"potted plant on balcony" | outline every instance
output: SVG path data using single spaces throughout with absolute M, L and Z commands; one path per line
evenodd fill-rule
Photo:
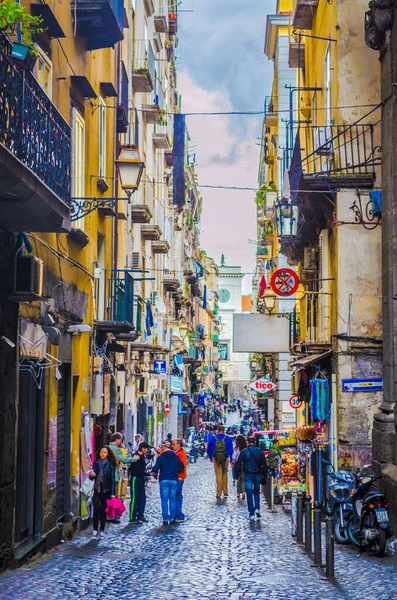
M 23 6 L 14 0 L 3 0 L 0 4 L 0 31 L 7 36 L 14 36 L 17 30 L 20 35 L 21 39 L 13 42 L 11 53 L 11 57 L 18 61 L 26 67 L 31 69 L 40 50 L 34 46 L 33 37 L 34 34 L 42 33 L 44 29 L 42 26 L 43 18 L 29 15 Z

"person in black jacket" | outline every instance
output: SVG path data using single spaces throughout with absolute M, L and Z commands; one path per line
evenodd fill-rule
M 178 486 L 178 475 L 184 470 L 184 466 L 180 458 L 176 455 L 174 451 L 167 449 L 161 452 L 151 473 L 156 476 L 160 470 L 159 482 L 160 480 L 160 493 L 162 508 L 163 524 L 168 525 L 176 520 L 176 502 Z
M 247 503 L 249 514 L 249 520 L 261 519 L 260 508 L 260 486 L 262 481 L 266 479 L 268 470 L 266 458 L 263 451 L 256 447 L 254 437 L 248 437 L 248 447 L 241 452 L 235 466 L 236 477 L 239 478 L 241 471 L 243 471 L 247 498 Z
M 138 451 L 133 454 L 133 461 L 130 465 L 130 490 L 131 496 L 129 518 L 131 522 L 137 524 L 147 522 L 147 520 L 144 515 L 146 500 L 145 483 L 144 478 L 146 467 L 146 460 L 145 458 L 150 448 L 149 444 L 145 442 L 141 442 L 138 447 Z
M 115 497 L 116 487 L 115 477 L 116 459 L 112 451 L 107 446 L 103 446 L 97 454 L 97 458 L 93 465 L 93 468 L 89 475 L 91 479 L 95 479 L 93 502 L 93 538 L 104 537 L 104 532 L 106 521 L 106 512 L 107 500 Z M 100 526 L 100 530 L 98 533 L 98 526 Z

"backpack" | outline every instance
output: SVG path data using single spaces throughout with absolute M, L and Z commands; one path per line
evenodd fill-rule
M 224 435 L 223 439 L 219 439 L 216 435 L 215 438 L 215 442 L 214 459 L 218 464 L 222 464 L 226 462 L 228 456 L 227 451 L 225 440 L 225 436 Z

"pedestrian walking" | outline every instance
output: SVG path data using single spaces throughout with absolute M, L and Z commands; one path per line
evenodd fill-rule
M 224 497 L 228 497 L 228 466 L 233 454 L 233 444 L 231 438 L 225 435 L 224 430 L 224 426 L 220 425 L 218 428 L 217 433 L 210 438 L 207 450 L 209 458 L 214 465 L 216 480 L 216 498 L 220 498 L 223 492 Z
M 267 460 L 268 462 L 269 472 L 273 478 L 277 476 L 278 466 L 281 459 L 280 441 L 279 438 L 273 438 L 271 447 L 269 448 Z
M 156 463 L 151 472 L 156 477 L 159 471 L 159 480 L 160 494 L 162 509 L 163 524 L 168 525 L 175 521 L 176 517 L 176 501 L 178 485 L 178 477 L 184 468 L 183 464 L 174 451 L 167 448 L 157 459 Z
M 173 441 L 173 449 L 175 453 L 179 458 L 184 466 L 183 471 L 178 474 L 178 485 L 176 499 L 176 513 L 175 522 L 180 523 L 184 522 L 185 518 L 182 507 L 183 501 L 183 488 L 184 482 L 187 476 L 187 455 L 185 450 L 183 446 L 182 440 L 178 439 Z
M 236 469 L 235 471 L 236 464 L 241 453 L 247 446 L 247 440 L 242 434 L 237 435 L 234 443 L 234 447 L 231 464 L 232 468 L 233 477 L 234 481 L 237 480 L 237 498 L 245 499 L 245 489 L 244 472 L 240 470 L 240 475 L 237 479 L 236 474 Z
M 99 450 L 91 472 L 89 473 L 90 478 L 95 480 L 93 499 L 93 538 L 103 538 L 106 522 L 106 512 L 107 500 L 115 497 L 115 489 L 116 487 L 115 478 L 116 458 L 108 446 L 104 446 Z
M 134 437 L 135 444 L 133 450 L 134 453 L 138 451 L 139 449 L 139 445 L 144 441 L 144 437 L 140 434 L 136 434 Z
M 140 442 L 138 449 L 133 455 L 133 461 L 130 465 L 130 489 L 131 497 L 129 517 L 130 522 L 137 524 L 148 521 L 147 520 L 144 515 L 146 503 L 146 499 L 145 482 L 144 478 L 146 469 L 146 455 L 149 451 L 150 447 L 147 442 Z
M 121 433 L 117 432 L 111 436 L 110 440 L 109 447 L 115 456 L 116 460 L 115 480 L 116 482 L 116 496 L 120 497 L 123 495 L 122 490 L 120 485 L 121 473 L 121 464 L 128 465 L 135 461 L 132 456 L 127 456 L 123 451 L 121 447 L 123 436 Z M 117 518 L 115 521 L 116 522 L 120 521 Z
M 245 486 L 246 490 L 249 520 L 261 519 L 260 508 L 260 485 L 266 483 L 266 479 L 268 470 L 266 459 L 264 454 L 259 448 L 255 447 L 255 438 L 251 436 L 248 440 L 248 447 L 241 452 L 237 461 L 235 469 L 237 478 L 244 472 Z

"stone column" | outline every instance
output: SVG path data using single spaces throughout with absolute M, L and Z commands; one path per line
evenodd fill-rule
M 365 42 L 371 49 L 380 50 L 381 74 L 382 122 L 382 276 L 383 312 L 383 351 L 384 399 L 374 419 L 373 438 L 373 466 L 378 473 L 382 472 L 386 477 L 382 484 L 395 498 L 397 486 L 397 443 L 396 424 L 397 362 L 397 151 L 395 143 L 397 136 L 397 68 L 395 60 L 397 56 L 397 19 L 395 19 L 396 0 L 372 0 L 369 5 L 369 10 L 366 14 L 365 29 Z M 397 501 L 394 500 L 393 513 L 397 515 Z

